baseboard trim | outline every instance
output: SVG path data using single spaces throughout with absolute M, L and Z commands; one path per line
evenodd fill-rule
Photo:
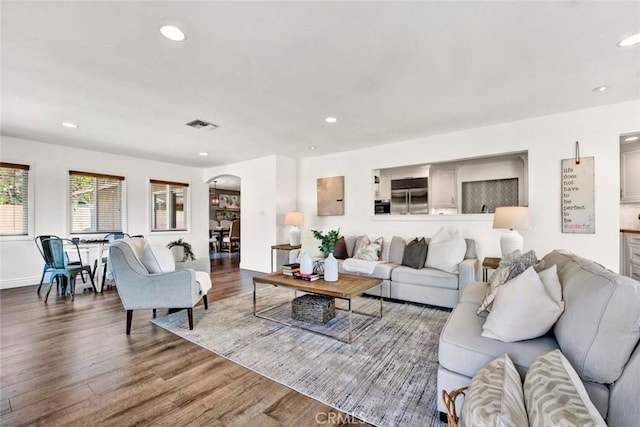
M 266 273 L 270 272 L 269 269 L 264 267 L 263 265 L 253 264 L 248 263 L 240 261 L 239 266 L 241 269 L 250 270 L 263 273 Z
M 34 276 L 30 277 L 19 278 L 4 280 L 0 280 L 0 289 L 5 289 L 21 287 L 30 286 L 38 284 L 40 280 L 40 276 Z

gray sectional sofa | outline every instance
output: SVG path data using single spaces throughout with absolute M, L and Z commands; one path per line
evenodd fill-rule
M 438 397 L 445 390 L 449 391 L 469 384 L 475 373 L 492 360 L 504 353 L 508 354 L 523 378 L 536 357 L 559 347 L 580 376 L 591 399 L 610 427 L 640 426 L 640 345 L 640 283 L 607 270 L 595 262 L 564 252 L 554 251 L 543 257 L 546 268 L 556 264 L 565 302 L 565 310 L 551 331 L 545 336 L 529 340 L 507 343 L 481 337 L 484 318 L 475 314 L 487 289 L 487 283 L 475 282 L 466 286 L 458 304 L 451 314 L 440 336 L 439 350 Z M 439 397 L 438 408 L 440 412 L 446 412 Z M 458 414 L 463 400 L 458 400 Z
M 367 276 L 383 279 L 382 285 L 371 292 L 376 295 L 382 292 L 383 297 L 432 305 L 441 307 L 452 308 L 457 304 L 461 294 L 467 284 L 474 282 L 478 265 L 475 243 L 473 239 L 466 239 L 467 249 L 464 260 L 459 264 L 457 273 L 451 273 L 432 268 L 415 269 L 411 267 L 401 265 L 404 253 L 405 240 L 396 236 L 391 239 L 385 240 L 383 244 L 381 262 L 377 264 L 372 274 Z M 352 257 L 356 238 L 356 236 L 344 236 L 348 255 Z M 343 260 L 338 260 L 340 273 L 363 275 L 367 274 L 353 272 L 345 270 Z M 297 253 L 292 253 L 291 262 L 297 257 Z

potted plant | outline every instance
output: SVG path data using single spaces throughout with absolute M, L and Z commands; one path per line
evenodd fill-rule
M 192 247 L 189 243 L 185 242 L 184 243 L 182 238 L 181 238 L 176 241 L 171 242 L 167 244 L 167 248 L 171 249 L 174 254 L 175 260 L 180 260 L 179 262 L 191 261 L 196 259 L 192 249 Z
M 318 239 L 322 243 L 318 247 L 323 253 L 328 254 L 333 252 L 334 248 L 337 243 L 339 239 L 339 233 L 340 229 L 339 228 L 336 230 L 329 230 L 326 234 L 320 231 L 314 230 L 310 230 L 313 232 L 314 238 Z

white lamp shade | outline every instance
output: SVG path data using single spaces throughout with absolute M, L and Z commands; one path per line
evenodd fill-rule
M 302 212 L 287 212 L 285 216 L 285 224 L 288 225 L 299 226 L 303 225 L 304 221 L 304 216 Z
M 494 229 L 500 229 L 521 230 L 530 228 L 530 223 L 529 208 L 520 206 L 508 206 L 506 207 L 497 207 L 495 211 L 493 226 Z

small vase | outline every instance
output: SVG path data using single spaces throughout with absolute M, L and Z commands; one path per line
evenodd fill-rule
M 303 252 L 301 256 L 300 265 L 300 273 L 305 274 L 312 274 L 313 272 L 313 262 L 310 256 L 307 252 Z
M 334 282 L 338 280 L 338 266 L 337 261 L 332 252 L 326 259 L 324 265 L 324 281 L 330 282 Z

